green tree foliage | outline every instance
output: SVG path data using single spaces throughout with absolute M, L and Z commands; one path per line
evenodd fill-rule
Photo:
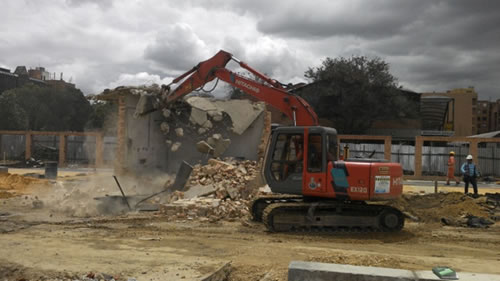
M 100 129 L 104 127 L 104 124 L 107 118 L 117 110 L 115 105 L 114 107 L 111 102 L 97 101 L 93 101 L 91 104 L 92 110 L 86 125 L 85 127 L 89 129 Z
M 117 116 L 117 108 L 116 104 L 109 102 L 95 100 L 91 100 L 91 106 L 92 110 L 85 127 L 90 130 L 102 130 L 106 132 L 113 130 L 115 128 Z
M 0 129 L 19 130 L 54 131 L 83 131 L 92 109 L 89 103 L 80 90 L 72 88 L 64 88 L 42 87 L 34 85 L 27 85 L 23 87 L 10 90 L 3 93 L 0 97 Z
M 347 134 L 362 133 L 372 125 L 373 121 L 400 118 L 409 118 L 415 115 L 415 101 L 409 100 L 406 96 L 398 87 L 397 79 L 389 71 L 389 64 L 378 58 L 370 59 L 364 56 L 355 56 L 348 58 L 326 58 L 319 67 L 309 68 L 305 73 L 305 77 L 309 79 L 312 83 L 296 93 L 305 98 L 312 106 L 320 117 L 330 120 L 339 132 Z

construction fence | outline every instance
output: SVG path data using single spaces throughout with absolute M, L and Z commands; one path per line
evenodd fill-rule
M 472 154 L 482 175 L 500 177 L 500 138 L 490 138 L 438 137 L 416 137 L 414 142 L 393 142 L 391 136 L 342 135 L 338 135 L 339 151 L 345 146 L 349 146 L 350 158 L 364 158 L 385 159 L 400 163 L 407 178 L 419 179 L 445 176 L 447 172 L 447 163 L 450 150 L 455 152 L 455 173 L 459 177 L 461 165 L 465 162 L 466 155 Z M 118 145 L 117 137 L 104 136 L 98 132 L 42 132 L 20 131 L 0 131 L 0 164 L 4 158 L 9 161 L 22 161 L 29 159 L 58 161 L 61 166 L 71 164 L 98 166 L 113 166 Z
M 444 146 L 432 145 L 432 142 L 427 142 L 421 148 L 421 176 L 443 176 L 447 175 L 449 154 L 450 150 L 455 152 L 455 175 L 460 177 L 460 167 L 466 162 L 466 158 L 470 153 L 468 143 L 448 143 Z M 500 139 L 498 143 L 481 143 L 477 150 L 477 157 L 474 161 L 477 165 L 482 176 L 491 176 L 500 177 Z M 415 144 L 391 143 L 391 154 L 390 161 L 401 163 L 405 175 L 415 175 Z M 350 152 L 350 158 L 365 158 L 371 155 L 371 158 L 380 159 L 385 159 L 384 143 L 365 143 L 358 141 L 340 141 L 340 149 L 347 145 Z
M 117 137 L 102 136 L 98 133 L 53 132 L 36 132 L 0 131 L 0 163 L 4 162 L 21 162 L 31 159 L 37 161 L 57 161 L 68 165 L 77 164 L 75 165 L 106 166 L 112 166 L 115 158 L 115 153 L 117 145 Z M 101 142 L 102 148 L 98 149 L 98 142 Z

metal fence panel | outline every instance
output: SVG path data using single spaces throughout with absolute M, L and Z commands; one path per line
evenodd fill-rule
M 0 159 L 2 159 L 3 161 L 4 155 L 6 160 L 24 160 L 24 157 L 26 148 L 25 141 L 25 135 L 0 135 Z
M 367 158 L 370 154 L 374 153 L 372 157 L 370 158 L 379 159 L 384 159 L 384 144 L 370 144 L 356 143 L 342 142 L 340 143 L 341 151 L 345 145 L 349 145 L 349 158 L 357 158 L 355 157 L 363 158 Z
M 414 171 L 415 147 L 411 145 L 404 145 L 398 144 L 400 145 L 392 145 L 391 148 L 391 161 L 393 162 L 397 162 L 401 164 L 404 171 L 404 174 L 413 174 Z

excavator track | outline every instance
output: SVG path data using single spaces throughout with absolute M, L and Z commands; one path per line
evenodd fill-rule
M 298 202 L 276 203 L 269 204 L 264 210 L 262 216 L 262 220 L 270 232 L 309 231 L 350 231 L 354 232 L 375 231 L 393 232 L 402 230 L 404 223 L 404 215 L 398 210 L 390 206 L 363 204 L 356 204 L 333 201 L 317 201 L 315 202 Z
M 263 221 L 262 220 L 262 215 L 265 208 L 269 205 L 275 203 L 296 202 L 300 202 L 303 200 L 303 196 L 299 195 L 292 195 L 276 194 L 273 195 L 260 196 L 253 200 L 250 206 L 252 216 L 252 220 L 259 222 Z

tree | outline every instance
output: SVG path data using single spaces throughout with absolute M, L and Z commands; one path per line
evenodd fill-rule
M 117 106 L 111 102 L 104 101 L 100 101 L 93 98 L 90 102 L 92 110 L 87 122 L 84 128 L 91 130 L 102 130 L 103 132 L 107 132 L 111 133 L 116 126 L 117 112 Z
M 64 88 L 42 87 L 31 84 L 22 87 L 6 91 L 0 97 L 0 110 L 2 118 L 0 118 L 0 129 L 23 130 L 52 131 L 83 131 L 91 110 L 90 104 L 79 89 L 71 88 Z
M 397 80 L 389 71 L 389 64 L 378 58 L 370 59 L 364 56 L 355 56 L 348 58 L 326 58 L 319 67 L 309 68 L 304 74 L 312 83 L 296 92 L 308 101 L 320 117 L 330 120 L 338 131 L 345 134 L 362 133 L 368 129 L 375 120 L 382 120 L 413 116 L 417 112 L 404 112 L 408 105 L 412 103 L 399 91 Z

